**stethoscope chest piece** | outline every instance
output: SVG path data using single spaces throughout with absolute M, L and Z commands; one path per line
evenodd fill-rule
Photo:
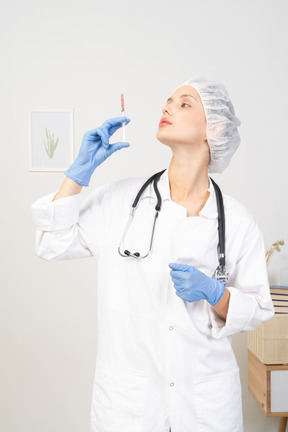
M 229 274 L 226 270 L 226 266 L 225 265 L 221 265 L 219 264 L 214 273 L 213 278 L 221 281 L 225 283 L 229 280 Z

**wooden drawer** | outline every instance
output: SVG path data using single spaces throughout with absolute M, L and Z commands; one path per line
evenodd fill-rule
M 268 365 L 263 363 L 248 349 L 248 386 L 249 390 L 267 417 L 288 417 L 288 365 L 274 365 L 276 364 Z

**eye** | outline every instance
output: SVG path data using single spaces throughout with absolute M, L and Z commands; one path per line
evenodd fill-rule
M 185 105 L 189 107 L 190 107 L 190 105 L 186 103 L 182 103 L 181 106 L 182 107 Z

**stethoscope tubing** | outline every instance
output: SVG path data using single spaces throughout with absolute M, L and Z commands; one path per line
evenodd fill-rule
M 152 246 L 155 227 L 159 212 L 161 211 L 162 203 L 162 199 L 158 189 L 157 184 L 161 176 L 166 170 L 165 169 L 151 176 L 143 185 L 137 194 L 132 206 L 132 210 L 129 219 L 118 248 L 118 252 L 122 257 L 145 258 L 150 254 Z M 126 250 L 122 254 L 121 250 L 121 246 L 134 217 L 134 214 L 140 198 L 145 190 L 152 181 L 157 198 L 157 203 L 155 207 L 156 212 L 155 214 L 149 249 L 148 253 L 146 255 L 142 256 L 137 252 L 133 254 Z M 218 234 L 219 242 L 218 244 L 219 254 L 218 258 L 219 264 L 213 276 L 217 279 L 227 282 L 229 276 L 226 270 L 225 240 L 225 216 L 223 198 L 221 190 L 214 180 L 209 175 L 209 177 L 213 184 L 216 196 L 218 216 Z

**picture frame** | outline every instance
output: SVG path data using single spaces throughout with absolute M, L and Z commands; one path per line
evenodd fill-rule
M 28 159 L 29 171 L 64 172 L 72 163 L 74 159 L 74 147 L 73 108 L 63 109 L 37 109 L 27 108 L 27 121 L 28 143 Z

